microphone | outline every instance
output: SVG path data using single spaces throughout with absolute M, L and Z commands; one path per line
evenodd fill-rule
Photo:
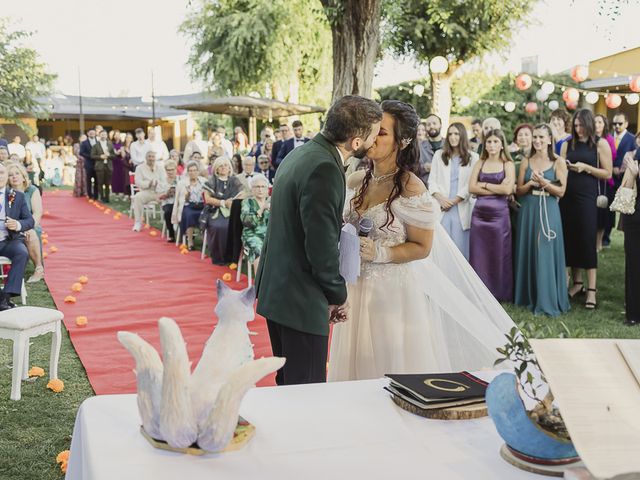
M 364 217 L 360 219 L 358 227 L 358 236 L 363 237 L 368 237 L 368 236 L 374 225 L 373 221 L 369 218 Z

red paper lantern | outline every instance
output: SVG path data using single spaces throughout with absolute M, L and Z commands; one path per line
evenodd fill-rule
M 640 76 L 635 76 L 637 77 L 632 78 L 629 83 L 629 86 L 632 92 L 636 92 L 636 93 L 640 92 Z
M 537 112 L 538 111 L 538 107 L 537 103 L 533 102 L 528 102 L 525 107 L 525 111 L 530 114 L 533 114 Z
M 605 103 L 609 109 L 614 109 L 618 108 L 621 104 L 622 103 L 622 99 L 620 95 L 616 94 L 608 94 L 606 97 Z
M 515 80 L 515 84 L 517 89 L 521 91 L 527 90 L 527 89 L 531 87 L 532 83 L 532 81 L 531 77 L 527 74 L 522 74 L 518 75 Z
M 571 76 L 574 81 L 578 82 L 582 82 L 588 78 L 588 67 L 583 65 L 577 65 L 572 68 L 571 72 Z
M 577 109 L 578 105 L 578 102 L 573 102 L 569 101 L 571 102 L 565 102 L 565 104 L 568 110 L 573 110 Z
M 573 88 L 568 88 L 563 94 L 563 99 L 565 103 L 574 102 L 578 102 L 580 95 L 577 89 Z

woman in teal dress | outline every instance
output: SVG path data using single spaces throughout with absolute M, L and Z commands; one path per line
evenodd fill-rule
M 543 313 L 552 316 L 557 316 L 568 311 L 570 307 L 567 288 L 563 234 L 559 205 L 559 199 L 564 195 L 567 179 L 567 168 L 564 159 L 554 154 L 552 132 L 548 125 L 542 124 L 535 127 L 533 134 L 533 143 L 530 157 L 523 159 L 519 172 L 517 187 L 517 193 L 521 206 L 518 216 L 516 234 L 515 265 L 515 304 L 527 307 L 536 314 Z
M 268 196 L 268 191 L 269 183 L 266 177 L 261 174 L 255 174 L 249 181 L 252 196 L 243 200 L 241 208 L 241 221 L 243 225 L 242 236 L 242 240 L 244 255 L 248 257 L 249 261 L 253 264 L 254 272 L 257 272 L 258 261 L 266 234 L 270 210 L 270 204 Z

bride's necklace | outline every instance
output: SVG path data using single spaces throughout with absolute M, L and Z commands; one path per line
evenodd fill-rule
M 372 172 L 372 180 L 376 183 L 380 183 L 392 177 L 397 173 L 399 169 L 397 169 L 392 172 L 383 175 L 377 176 Z

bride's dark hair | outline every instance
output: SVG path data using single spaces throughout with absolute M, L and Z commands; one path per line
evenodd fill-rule
M 396 161 L 397 171 L 393 177 L 393 187 L 386 203 L 387 221 L 381 228 L 391 225 L 395 218 L 391 208 L 392 202 L 400 196 L 404 187 L 410 179 L 408 173 L 420 174 L 420 152 L 416 136 L 420 118 L 412 105 L 396 100 L 384 100 L 381 105 L 382 111 L 394 117 L 393 132 L 397 154 Z M 361 206 L 373 175 L 373 163 L 370 161 L 361 187 L 352 200 L 353 210 L 358 210 Z

